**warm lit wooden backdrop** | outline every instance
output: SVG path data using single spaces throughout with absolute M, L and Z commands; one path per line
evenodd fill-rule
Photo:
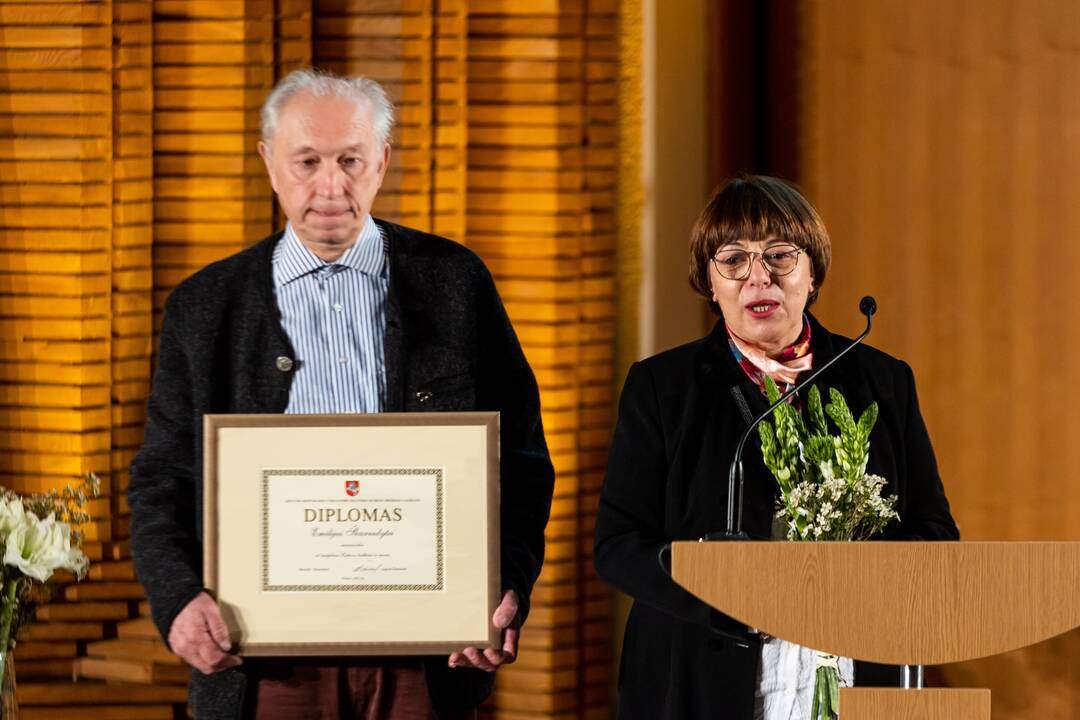
M 856 304 L 863 293 L 875 294 L 880 309 L 870 342 L 908 361 L 916 371 L 921 403 L 964 539 L 1080 540 L 1080 394 L 1074 389 L 1080 349 L 1080 244 L 1080 92 L 1080 5 L 1070 0 L 971 2 L 895 1 L 871 3 L 808 0 L 799 4 L 800 178 L 832 233 L 835 260 L 818 310 L 833 328 L 853 333 L 860 324 Z M 1000 658 L 944 668 L 943 678 L 952 685 L 991 687 L 995 719 L 1069 719 L 1080 714 L 1080 632 Z
M 474 248 L 488 262 L 541 385 L 545 424 L 558 475 L 545 569 L 537 588 L 519 662 L 500 674 L 496 694 L 485 713 L 495 718 L 605 718 L 610 678 L 609 596 L 591 572 L 592 521 L 610 432 L 614 298 L 613 284 L 617 0 L 103 0 L 96 2 L 5 2 L 0 5 L 0 434 L 0 482 L 23 492 L 59 486 L 93 470 L 104 479 L 105 497 L 96 502 L 87 546 L 95 561 L 88 581 L 64 588 L 59 601 L 43 609 L 16 651 L 25 718 L 172 718 L 186 673 L 156 637 L 131 567 L 125 473 L 139 445 L 160 308 L 171 289 L 190 273 L 263 237 L 281 224 L 255 147 L 259 131 L 258 109 L 275 80 L 292 68 L 309 63 L 382 81 L 399 107 L 392 166 L 375 211 L 381 216 L 452 237 Z

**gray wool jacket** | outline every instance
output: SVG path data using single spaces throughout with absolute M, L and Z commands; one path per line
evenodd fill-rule
M 293 372 L 278 357 L 295 358 L 273 295 L 271 259 L 280 232 L 241 252 L 204 268 L 180 284 L 166 301 L 159 356 L 149 401 L 144 443 L 131 468 L 128 498 L 132 513 L 132 547 L 137 575 L 145 587 L 155 624 L 165 640 L 175 617 L 204 587 L 202 579 L 202 416 L 207 413 L 282 413 L 287 405 Z M 555 477 L 541 426 L 538 387 L 486 267 L 475 254 L 455 242 L 376 219 L 388 242 L 389 274 L 385 333 L 386 395 L 382 406 L 386 412 L 495 410 L 501 413 L 501 566 L 503 587 L 515 590 L 522 601 L 522 620 L 528 614 L 528 598 L 543 561 L 545 531 Z M 438 715 L 475 707 L 490 693 L 494 677 L 481 671 L 447 668 L 445 656 L 422 659 L 431 701 Z M 196 718 L 240 718 L 244 713 L 248 669 L 243 666 L 208 676 L 193 670 L 188 693 Z

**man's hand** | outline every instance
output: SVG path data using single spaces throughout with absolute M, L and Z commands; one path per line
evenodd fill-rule
M 514 590 L 507 590 L 492 617 L 493 625 L 502 631 L 502 648 L 487 648 L 481 651 L 473 647 L 466 648 L 461 652 L 452 653 L 447 662 L 450 667 L 470 667 L 482 669 L 489 672 L 495 671 L 500 665 L 513 663 L 516 659 L 521 622 L 518 614 L 519 606 L 518 596 Z
M 204 674 L 209 674 L 240 665 L 242 661 L 240 657 L 228 653 L 231 647 L 228 629 L 218 605 L 207 593 L 202 592 L 186 605 L 175 618 L 169 631 L 168 639 L 172 652 Z

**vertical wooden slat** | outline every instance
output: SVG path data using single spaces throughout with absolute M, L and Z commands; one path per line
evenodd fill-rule
M 618 50 L 616 38 L 618 0 L 587 0 L 584 27 L 584 44 L 586 147 L 585 191 L 589 202 L 589 228 L 582 256 L 583 289 L 582 326 L 583 358 L 577 369 L 582 395 L 580 444 L 583 454 L 580 509 L 581 547 L 580 580 L 584 605 L 584 627 L 582 639 L 581 718 L 603 720 L 609 716 L 612 599 L 610 588 L 594 575 L 592 546 L 599 495 L 605 470 L 613 413 L 613 380 L 615 337 L 615 178 L 618 159 L 616 121 L 618 70 Z
M 111 406 L 112 422 L 111 465 L 116 491 L 111 504 L 114 537 L 119 540 L 128 538 L 130 516 L 126 502 L 128 469 L 142 441 L 146 397 L 149 389 L 152 328 L 153 159 L 152 154 L 153 115 L 152 62 L 152 0 L 113 0 L 113 122 L 114 150 L 112 280 Z
M 646 36 L 653 31 L 644 23 L 649 5 L 648 0 L 619 0 L 615 32 L 619 65 L 619 78 L 613 92 L 618 154 L 614 194 L 616 198 L 614 267 L 616 310 L 612 393 L 618 393 L 630 365 L 640 357 L 641 320 L 649 310 L 642 307 L 643 241 L 644 210 L 652 201 L 652 192 L 642 180 L 646 162 L 643 140 L 648 129 L 644 111 L 645 95 L 645 78 L 651 72 L 646 66 Z M 612 591 L 611 636 L 609 651 L 614 655 L 608 669 L 614 673 L 621 659 L 624 631 L 631 604 L 630 598 Z M 609 708 L 616 698 L 616 682 L 611 682 L 607 689 Z
M 77 482 L 81 474 L 98 471 L 109 493 L 109 371 L 111 234 L 113 209 L 111 5 L 107 2 L 57 6 L 20 4 L 0 6 L 0 26 L 4 39 L 0 54 L 0 383 L 0 483 L 21 492 L 41 491 Z M 95 521 L 86 527 L 87 539 L 96 543 L 109 539 L 108 500 L 94 504 Z
M 432 0 L 315 0 L 314 55 L 316 64 L 341 74 L 366 76 L 381 83 L 396 106 L 398 122 L 394 132 L 391 164 L 372 211 L 374 215 L 424 230 L 432 229 L 433 150 L 434 46 L 435 19 Z M 454 16 L 449 14 L 440 19 L 453 32 Z
M 433 130 L 434 143 L 431 209 L 432 217 L 432 233 L 464 242 L 467 201 L 467 77 L 465 72 L 467 39 L 467 0 L 433 0 L 434 23 Z
M 494 274 L 501 294 L 539 382 L 546 434 L 557 472 L 555 496 L 547 536 L 547 555 L 522 639 L 519 663 L 499 671 L 496 692 L 484 712 L 494 718 L 592 718 L 606 715 L 610 636 L 609 591 L 593 576 L 591 554 L 593 519 L 610 436 L 614 298 L 613 272 L 614 92 L 616 62 L 613 49 L 615 7 L 612 3 L 469 1 L 468 76 L 469 146 L 467 244 L 482 255 Z
M 229 255 L 268 235 L 272 226 L 271 192 L 256 148 L 259 135 L 258 110 L 274 82 L 274 4 L 266 3 L 181 2 L 154 0 L 154 166 L 155 172 L 154 261 L 154 309 L 159 314 L 166 296 L 178 282 L 210 262 Z
M 275 67 L 277 80 L 296 69 L 312 66 L 312 24 L 313 20 L 312 0 L 275 0 Z

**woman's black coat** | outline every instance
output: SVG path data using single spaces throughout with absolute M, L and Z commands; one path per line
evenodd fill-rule
M 633 364 L 625 382 L 596 525 L 595 562 L 600 577 L 635 599 L 626 628 L 619 675 L 620 720 L 694 720 L 698 718 L 751 718 L 760 650 L 756 635 L 748 634 L 744 626 L 712 609 L 675 584 L 657 561 L 661 546 L 673 540 L 694 539 L 725 528 L 727 472 L 737 441 L 748 424 L 734 397 L 741 393 L 754 417 L 767 408 L 764 396 L 733 359 L 722 321 L 708 337 Z M 900 521 L 887 528 L 880 539 L 958 539 L 958 533 L 940 480 L 932 447 L 918 406 L 913 376 L 909 365 L 862 344 L 827 370 L 817 382 L 825 399 L 829 387 L 840 389 L 856 416 L 875 399 L 881 411 L 872 435 L 868 471 L 887 478 L 886 494 L 897 494 Z M 743 454 L 746 481 L 743 527 L 753 538 L 769 538 L 777 493 L 776 482 L 763 464 L 759 445 L 753 437 Z M 813 361 L 819 368 L 847 344 L 848 339 L 830 334 L 811 316 Z M 886 667 L 857 664 L 856 684 L 896 684 Z

